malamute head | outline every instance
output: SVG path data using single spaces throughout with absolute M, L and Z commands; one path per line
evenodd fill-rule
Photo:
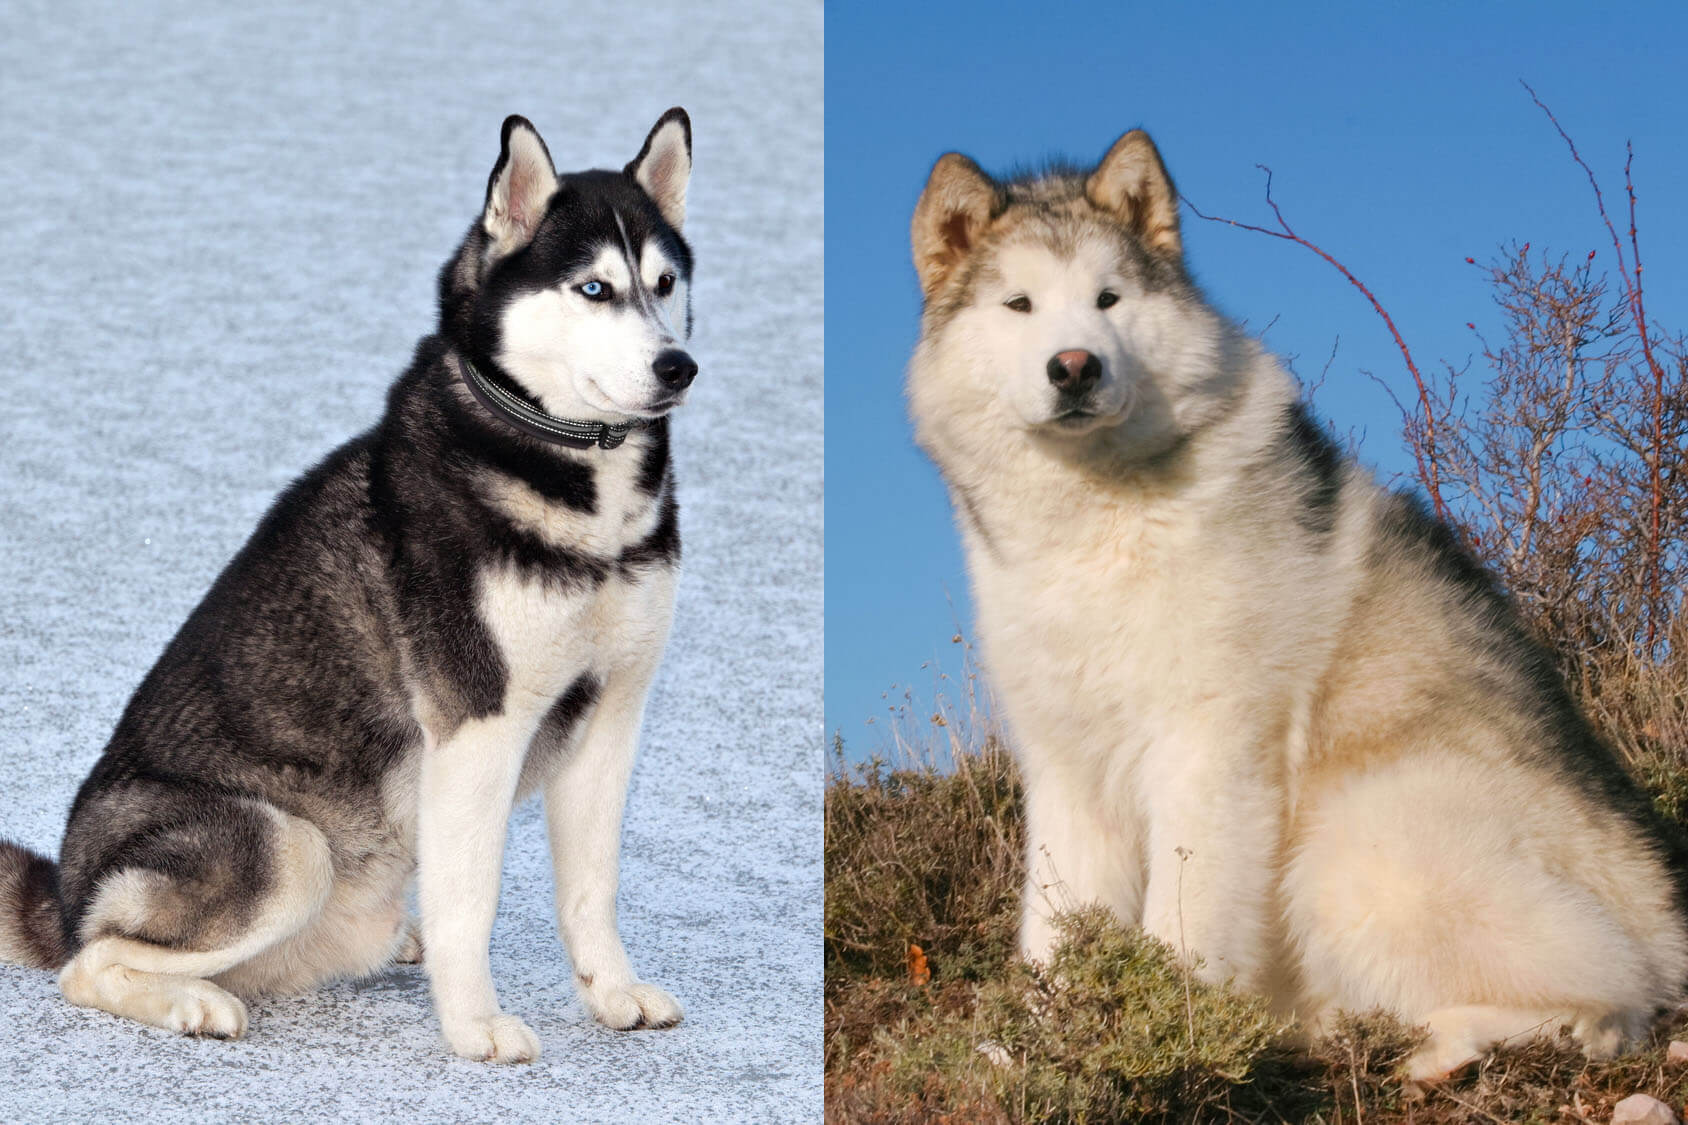
M 1002 441 L 1029 441 L 1061 457 L 1102 453 L 1134 460 L 1162 453 L 1220 409 L 1229 392 L 1219 358 L 1231 331 L 1206 304 L 1184 270 L 1176 191 L 1148 134 L 1134 130 L 1117 141 L 1097 168 L 1085 174 L 1065 168 L 999 183 L 958 152 L 937 161 L 911 222 L 913 255 L 925 299 L 923 338 L 909 371 L 909 394 L 921 441 L 935 456 L 959 444 L 981 449 Z
M 698 367 L 681 346 L 691 333 L 690 285 L 693 255 L 681 234 L 691 162 L 691 130 L 686 111 L 673 107 L 656 122 L 638 155 L 621 171 L 597 170 L 558 175 L 539 132 L 524 118 L 511 115 L 502 126 L 502 150 L 489 178 L 483 212 L 440 277 L 442 330 L 483 373 L 558 417 L 611 423 L 660 416 L 682 401 Z

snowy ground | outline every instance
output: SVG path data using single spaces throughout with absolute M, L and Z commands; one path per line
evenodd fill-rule
M 48 974 L 0 966 L 0 1119 L 230 1120 L 816 1120 L 820 1117 L 822 260 L 821 5 L 780 0 L 736 7 L 532 1 L 522 5 L 321 5 L 260 15 L 230 7 L 9 3 L 0 45 L 0 336 L 5 348 L 0 436 L 0 832 L 54 853 L 70 799 L 140 677 L 281 485 L 379 415 L 385 388 L 433 320 L 433 275 L 479 207 L 504 115 L 520 111 L 538 124 L 561 168 L 623 164 L 670 103 L 691 111 L 696 145 L 688 231 L 696 247 L 699 383 L 677 424 L 686 566 L 670 653 L 657 684 L 628 814 L 621 900 L 624 936 L 641 971 L 682 998 L 688 1019 L 672 1032 L 613 1033 L 590 1022 L 577 1000 L 550 917 L 550 881 L 537 805 L 519 810 L 512 827 L 492 963 L 506 1004 L 539 1032 L 545 1056 L 533 1067 L 497 1068 L 450 1058 L 439 1039 L 421 972 L 407 967 L 296 999 L 257 1003 L 250 1036 L 237 1044 L 186 1040 L 65 1004 Z

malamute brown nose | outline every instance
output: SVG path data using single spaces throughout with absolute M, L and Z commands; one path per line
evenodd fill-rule
M 679 349 L 666 349 L 657 355 L 653 363 L 653 371 L 659 381 L 667 388 L 678 390 L 688 387 L 697 375 L 698 366 L 689 354 Z
M 1101 362 L 1094 354 L 1082 349 L 1060 351 L 1048 361 L 1047 370 L 1049 381 L 1065 394 L 1080 394 L 1089 389 L 1099 380 L 1101 373 Z

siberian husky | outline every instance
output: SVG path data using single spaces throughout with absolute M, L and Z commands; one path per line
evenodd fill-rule
M 912 218 L 912 252 L 924 295 L 922 334 L 907 376 L 917 438 L 944 474 L 964 540 L 984 654 L 1024 774 L 1030 841 L 1020 946 L 1028 959 L 1049 953 L 1054 910 L 1091 900 L 1205 962 L 1205 974 L 1262 991 L 1316 1028 L 1336 1010 L 1392 1009 L 1432 1033 L 1407 1070 L 1417 1079 L 1445 1075 L 1505 1040 L 1567 1026 L 1591 1055 L 1612 1054 L 1680 996 L 1688 965 L 1681 868 L 1644 799 L 1596 737 L 1491 577 L 1412 497 L 1387 490 L 1344 456 L 1303 406 L 1291 376 L 1206 301 L 1185 270 L 1175 189 L 1146 133 L 1123 135 L 1096 168 L 996 181 L 959 153 L 938 160 Z
M 69 1001 L 193 1035 L 238 1038 L 248 1027 L 242 996 L 295 992 L 423 954 L 445 1040 L 459 1056 L 505 1062 L 533 1060 L 540 1051 L 534 1032 L 499 1006 L 488 954 L 509 812 L 522 795 L 543 789 L 557 889 L 557 919 L 585 1005 L 610 1028 L 668 1027 L 682 1018 L 677 1001 L 633 972 L 615 918 L 620 822 L 646 696 L 669 630 L 680 548 L 666 415 L 683 400 L 698 368 L 681 346 L 690 333 L 692 255 L 681 233 L 691 166 L 690 120 L 678 107 L 663 114 L 626 168 L 557 175 L 544 141 L 525 118 L 509 117 L 480 215 L 439 276 L 439 323 L 390 392 L 384 417 L 285 490 L 140 685 L 72 806 L 58 863 L 0 843 L 0 958 L 55 971 Z M 411 876 L 418 882 L 419 934 L 405 916 Z

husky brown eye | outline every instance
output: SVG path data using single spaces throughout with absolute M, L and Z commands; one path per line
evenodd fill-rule
M 1099 295 L 1097 299 L 1097 307 L 1100 309 L 1106 309 L 1111 307 L 1117 303 L 1119 298 L 1113 291 L 1104 290 Z
M 667 296 L 672 290 L 675 283 L 675 276 L 671 273 L 665 273 L 660 276 L 656 285 L 656 293 L 660 296 Z
M 1032 308 L 1032 303 L 1029 297 L 1021 295 L 1008 300 L 1004 303 L 1006 307 L 1014 311 L 1022 313 L 1029 313 Z

